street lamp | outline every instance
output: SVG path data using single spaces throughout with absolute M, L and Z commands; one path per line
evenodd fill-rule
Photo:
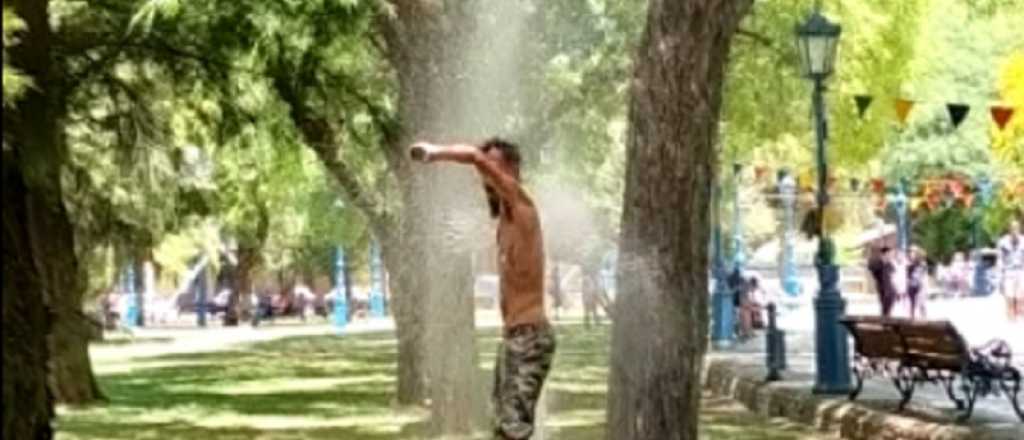
M 796 194 L 796 182 L 788 170 L 782 170 L 779 177 L 779 190 L 784 208 L 784 215 L 782 251 L 782 263 L 781 278 L 783 291 L 792 298 L 799 295 L 801 288 L 796 271 L 794 247 L 795 230 L 794 229 Z
M 813 392 L 821 394 L 846 394 L 851 388 L 847 334 L 837 321 L 845 312 L 845 302 L 839 293 L 839 268 L 834 264 L 835 251 L 833 243 L 826 233 L 824 217 L 829 200 L 827 192 L 828 172 L 826 148 L 827 126 L 823 95 L 825 90 L 824 80 L 833 72 L 838 40 L 842 27 L 829 21 L 815 8 L 805 22 L 796 27 L 797 43 L 800 54 L 804 76 L 813 81 L 813 104 L 816 124 L 818 186 L 817 190 L 819 247 L 815 260 L 820 286 L 818 297 L 814 300 L 816 319 L 816 380 Z
M 717 349 L 726 349 L 732 345 L 734 334 L 734 315 L 732 294 L 727 285 L 727 276 L 722 246 L 721 219 L 721 188 L 717 181 L 713 188 L 713 222 L 712 275 L 714 279 L 714 290 L 712 296 L 712 344 Z

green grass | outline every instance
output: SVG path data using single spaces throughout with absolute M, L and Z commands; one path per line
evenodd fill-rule
M 338 439 L 359 440 L 420 438 L 429 412 L 419 408 L 397 408 L 392 404 L 396 344 L 390 335 L 379 335 L 303 337 L 237 347 L 229 351 L 108 360 L 96 363 L 101 385 L 111 401 L 106 405 L 83 408 L 60 408 L 57 438 L 66 440 L 89 439 Z M 559 327 L 559 351 L 546 393 L 546 413 L 542 418 L 548 439 L 603 439 L 607 364 L 607 327 L 589 333 L 578 327 Z M 784 421 L 754 416 L 728 400 L 707 397 L 702 416 L 702 439 L 811 439 L 823 438 L 811 431 Z M 481 378 L 489 377 L 497 340 L 494 332 L 481 332 L 478 343 Z

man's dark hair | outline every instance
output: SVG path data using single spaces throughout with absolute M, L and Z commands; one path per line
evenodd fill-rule
M 502 154 L 503 158 L 511 164 L 517 167 L 521 164 L 522 158 L 517 145 L 513 143 L 497 137 L 494 137 L 487 140 L 479 146 L 480 150 L 486 153 L 493 149 L 498 149 Z
M 498 149 L 501 153 L 505 161 L 517 168 L 520 166 L 521 158 L 517 144 L 495 137 L 487 140 L 477 147 L 483 152 L 486 153 L 493 149 Z M 500 213 L 500 200 L 495 190 L 489 186 L 485 184 L 485 191 L 487 198 L 491 216 L 493 218 L 497 218 Z

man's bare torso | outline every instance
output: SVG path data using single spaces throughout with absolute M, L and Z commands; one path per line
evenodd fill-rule
M 538 213 L 532 200 L 526 194 L 514 201 L 507 202 L 500 216 L 497 232 L 501 306 L 505 329 L 526 324 L 542 324 L 546 322 L 543 289 L 545 260 L 541 230 Z

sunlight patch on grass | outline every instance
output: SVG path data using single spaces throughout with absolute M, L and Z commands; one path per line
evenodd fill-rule
M 216 384 L 204 387 L 203 392 L 211 394 L 234 395 L 253 395 L 310 391 L 320 391 L 345 386 L 352 386 L 370 384 L 388 385 L 394 382 L 394 378 L 383 374 L 363 375 L 343 377 L 319 378 L 281 378 L 259 379 L 237 382 Z M 165 390 L 172 392 L 185 392 L 195 389 L 190 385 L 173 385 L 164 387 Z
M 398 433 L 404 425 L 420 421 L 422 418 L 406 415 L 385 413 L 365 416 L 336 417 L 330 418 L 294 416 L 251 416 L 225 413 L 206 417 L 200 420 L 192 421 L 195 426 L 203 428 L 228 428 L 241 427 L 259 430 L 295 430 L 333 428 L 351 428 L 356 427 L 365 428 L 372 427 L 374 431 Z

